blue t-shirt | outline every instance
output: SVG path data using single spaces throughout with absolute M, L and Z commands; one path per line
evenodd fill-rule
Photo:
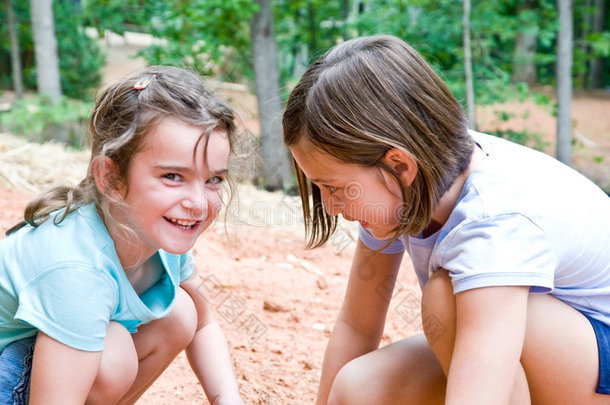
M 420 285 L 424 285 L 432 272 L 442 268 L 449 270 L 455 293 L 475 288 L 493 286 L 530 286 L 531 292 L 546 292 L 610 326 L 610 198 L 585 177 L 549 156 L 493 136 L 472 132 L 473 137 L 488 156 L 470 175 L 448 220 L 440 230 L 428 237 L 402 235 L 399 239 L 385 249 L 384 253 L 397 253 L 406 249 L 412 260 Z M 371 249 L 381 249 L 387 241 L 378 240 L 366 229 L 360 228 L 360 239 Z
M 157 252 L 165 271 L 158 282 L 139 296 L 131 286 L 120 263 L 111 237 L 93 205 L 86 205 L 71 213 L 58 226 L 53 223 L 54 215 L 37 228 L 28 226 L 0 241 L 0 340 L 0 352 L 9 343 L 18 339 L 36 334 L 39 330 L 60 342 L 77 349 L 89 351 L 102 351 L 107 326 L 110 320 L 122 323 L 131 333 L 135 332 L 138 325 L 167 316 L 171 310 L 179 284 L 193 272 L 192 254 L 176 255 L 161 251 Z

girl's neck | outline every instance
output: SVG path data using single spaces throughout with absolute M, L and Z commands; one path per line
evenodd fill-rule
M 432 234 L 442 227 L 446 223 L 456 204 L 466 181 L 475 168 L 483 161 L 486 155 L 478 146 L 475 146 L 472 153 L 470 164 L 464 172 L 458 176 L 447 191 L 443 195 L 440 199 L 433 213 L 430 224 L 424 232 L 424 236 L 428 236 Z
M 114 242 L 116 252 L 124 272 L 128 280 L 137 294 L 139 295 L 148 289 L 158 281 L 162 274 L 163 268 L 159 256 L 153 252 L 144 252 L 140 247 L 130 243 L 129 234 L 124 230 L 111 225 L 108 230 Z
M 155 251 L 144 251 L 139 243 L 132 243 L 133 239 L 133 235 L 127 230 L 116 224 L 123 220 L 120 209 L 116 209 L 110 208 L 112 217 L 117 220 L 107 220 L 102 217 L 107 230 L 114 243 L 116 253 L 123 268 L 126 274 L 141 267 L 141 265 L 149 260 L 154 255 Z
M 129 270 L 125 270 L 125 273 L 130 283 L 138 295 L 147 290 L 159 280 L 163 273 L 163 267 L 158 254 L 155 254 L 144 262 Z

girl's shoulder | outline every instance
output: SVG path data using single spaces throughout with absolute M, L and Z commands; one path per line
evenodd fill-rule
M 482 164 L 474 170 L 468 179 L 462 193 L 462 202 L 471 202 L 470 208 L 483 211 L 487 215 L 501 214 L 505 211 L 555 215 L 563 214 L 578 210 L 586 206 L 595 211 L 610 211 L 610 200 L 606 194 L 589 179 L 551 156 L 539 151 L 490 135 L 472 132 L 473 137 L 487 155 Z
M 111 238 L 93 206 L 85 205 L 68 214 L 61 222 L 57 221 L 64 212 L 59 211 L 52 213 L 47 221 L 37 227 L 27 226 L 19 230 L 2 241 L 0 266 L 4 267 L 8 273 L 11 268 L 16 269 L 26 278 L 32 279 L 39 276 L 47 270 L 56 268 L 71 267 L 94 269 L 105 269 L 120 268 L 120 264 Z

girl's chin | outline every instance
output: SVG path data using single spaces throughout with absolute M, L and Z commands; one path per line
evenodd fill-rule
M 365 229 L 367 229 L 375 238 L 380 239 L 389 239 L 393 237 L 395 233 L 390 230 L 386 229 L 377 227 L 373 225 L 369 224 L 365 222 L 359 221 L 361 226 Z
M 169 246 L 161 248 L 165 251 L 165 252 L 176 255 L 181 255 L 186 253 L 192 250 L 194 246 L 194 242 L 193 244 L 186 246 L 188 245 L 178 246 Z
M 375 238 L 382 240 L 384 240 L 389 239 L 393 237 L 393 233 L 389 232 L 381 231 L 377 231 L 371 230 L 371 232 Z

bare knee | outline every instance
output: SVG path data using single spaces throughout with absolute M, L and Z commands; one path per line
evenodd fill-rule
M 187 347 L 193 339 L 197 326 L 197 312 L 193 301 L 189 295 L 184 290 L 179 288 L 174 307 L 169 316 L 156 322 L 162 323 L 162 327 L 158 329 L 164 334 L 163 339 L 160 339 L 164 344 L 181 350 Z
M 135 380 L 138 369 L 138 359 L 131 335 L 121 324 L 114 322 L 110 322 L 107 329 L 103 352 L 99 371 L 87 399 L 87 404 L 107 404 L 117 402 L 128 390 Z
M 456 307 L 452 284 L 448 271 L 442 269 L 435 272 L 430 278 L 424 287 L 422 295 L 422 326 L 427 340 L 441 364 L 446 375 L 447 374 L 453 349 L 455 337 L 456 313 Z
M 447 327 L 447 323 L 451 322 L 455 323 L 455 299 L 453 293 L 453 289 L 448 271 L 444 270 L 437 270 L 430 278 L 424 287 L 422 295 L 422 320 L 424 332 L 431 345 L 439 336 Z
M 151 355 L 159 355 L 163 357 L 173 357 L 188 346 L 193 339 L 197 326 L 197 314 L 194 302 L 188 294 L 180 287 L 177 292 L 173 308 L 168 316 L 151 322 L 140 327 L 134 337 L 134 341 L 137 348 L 140 360 Z
M 139 360 L 139 368 L 138 381 L 142 375 L 154 375 L 165 368 L 174 357 L 191 343 L 197 327 L 197 315 L 194 303 L 188 294 L 181 287 L 177 292 L 173 307 L 169 315 L 165 317 L 140 326 L 133 336 L 133 340 Z
M 375 381 L 375 377 L 370 375 L 369 368 L 362 359 L 356 358 L 343 366 L 336 376 L 329 394 L 328 405 L 338 405 L 349 404 L 351 405 L 376 403 L 374 401 L 370 401 L 371 391 L 374 390 Z
M 338 373 L 333 383 L 329 396 L 328 404 L 332 405 L 353 404 L 425 404 L 444 404 L 445 379 L 441 369 L 424 337 L 419 335 L 396 342 L 352 360 L 345 365 Z

